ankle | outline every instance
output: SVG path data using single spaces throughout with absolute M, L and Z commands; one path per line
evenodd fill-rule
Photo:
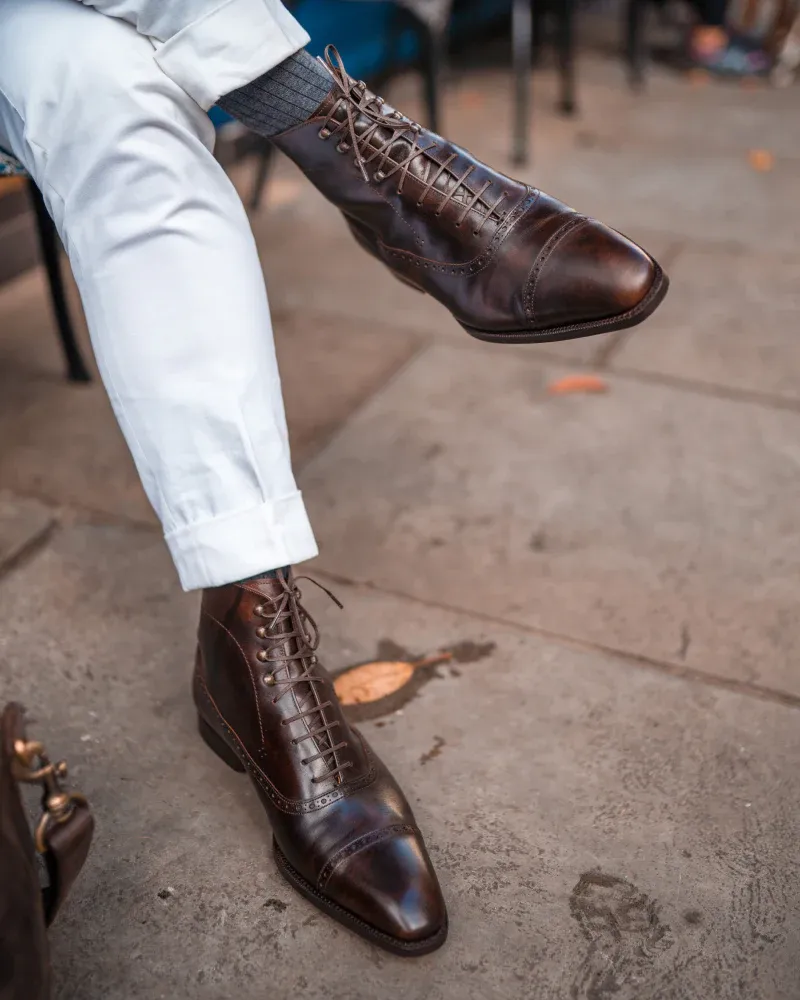
M 235 582 L 239 585 L 250 584 L 269 579 L 273 580 L 282 578 L 288 580 L 291 574 L 291 565 L 267 570 L 244 579 Z

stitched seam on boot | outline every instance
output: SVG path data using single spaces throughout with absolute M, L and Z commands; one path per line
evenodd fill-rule
M 425 269 L 456 276 L 470 276 L 479 272 L 486 268 L 497 254 L 502 245 L 521 220 L 536 203 L 541 193 L 535 189 L 526 197 L 514 211 L 518 215 L 513 220 L 508 222 L 506 228 L 498 230 L 488 248 L 472 260 L 462 264 L 440 264 L 429 258 L 418 257 L 409 251 L 394 250 L 378 239 L 378 244 L 386 255 L 400 259 L 410 265 Z
M 225 625 L 205 609 L 201 609 L 201 613 L 211 620 L 226 633 L 233 640 L 246 664 L 251 680 L 255 701 L 256 710 L 258 719 L 262 748 L 265 743 L 265 736 L 262 717 L 259 704 L 257 683 L 253 674 L 252 667 L 242 647 L 236 638 Z
M 372 783 L 377 776 L 373 754 L 357 730 L 353 730 L 359 737 L 363 749 L 370 762 L 370 768 L 366 775 L 343 790 L 326 793 L 314 799 L 308 800 L 291 800 L 282 795 L 272 784 L 259 766 L 253 759 L 243 741 L 232 727 L 226 721 L 209 692 L 204 679 L 200 676 L 199 683 L 210 706 L 216 714 L 220 724 L 233 738 L 246 758 L 243 763 L 250 774 L 258 783 L 280 811 L 289 814 L 302 814 L 312 812 L 347 797 Z
M 547 262 L 557 247 L 567 235 L 588 221 L 585 216 L 577 215 L 569 220 L 551 236 L 545 244 L 530 271 L 526 285 L 526 316 L 532 323 L 535 319 L 535 295 L 540 277 Z
M 333 874 L 336 868 L 355 854 L 386 839 L 403 834 L 413 835 L 416 831 L 413 827 L 407 824 L 396 824 L 389 827 L 366 834 L 347 845 L 334 855 L 323 867 L 317 880 L 317 888 L 323 890 Z
M 425 240 L 419 236 L 411 223 L 401 214 L 399 210 L 389 199 L 384 192 L 374 185 L 369 185 L 374 191 L 388 206 L 409 229 L 411 232 L 415 242 L 421 246 L 425 244 Z

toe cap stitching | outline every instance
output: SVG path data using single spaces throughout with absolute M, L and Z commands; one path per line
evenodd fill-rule
M 589 221 L 585 216 L 576 215 L 569 219 L 558 229 L 552 235 L 543 246 L 530 271 L 526 285 L 525 304 L 526 318 L 532 323 L 535 319 L 535 296 L 540 277 L 547 262 L 557 247 L 566 236 Z
M 397 836 L 417 833 L 415 828 L 407 824 L 395 824 L 366 834 L 348 844 L 327 861 L 320 872 L 317 881 L 317 888 L 324 889 L 334 872 L 342 863 L 357 853 L 386 839 Z

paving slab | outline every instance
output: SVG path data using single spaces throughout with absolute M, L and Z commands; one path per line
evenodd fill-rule
M 800 282 L 800 257 L 689 249 L 682 252 L 671 268 L 672 293 L 649 322 L 633 332 L 613 359 L 613 368 L 683 377 L 729 388 L 765 393 L 796 401 L 800 399 Z
M 765 81 L 733 81 L 680 73 L 657 65 L 649 66 L 645 90 L 636 93 L 628 86 L 623 61 L 602 55 L 583 53 L 578 66 L 580 114 L 566 122 L 572 126 L 575 135 L 615 141 L 617 149 L 633 145 L 648 146 L 653 154 L 661 148 L 683 151 L 700 149 L 745 157 L 751 149 L 765 149 L 780 159 L 796 160 L 800 155 L 800 137 L 796 129 L 785 127 L 796 108 L 797 95 L 792 88 L 775 89 Z M 554 68 L 534 78 L 534 94 L 538 85 L 556 92 L 556 73 Z M 537 125 L 548 128 L 551 115 L 541 113 Z M 505 75 L 501 73 L 498 88 L 502 94 Z
M 155 524 L 155 518 L 139 482 L 138 477 L 102 386 L 97 381 L 89 385 L 67 383 L 61 375 L 44 378 L 15 377 L 13 370 L 5 369 L 0 377 L 0 437 L 4 441 L 0 453 L 0 486 L 19 493 L 38 497 L 49 503 L 63 504 Z
M 391 377 L 421 346 L 421 338 L 412 331 L 383 327 L 380 323 L 355 322 L 326 313 L 318 314 L 309 311 L 304 314 L 297 312 L 275 319 L 276 348 L 281 374 L 294 463 L 301 463 L 322 447 L 343 422 L 367 399 L 387 382 Z
M 437 346 L 416 359 L 388 389 L 373 400 L 305 470 L 300 480 L 321 546 L 321 567 L 349 578 L 620 649 L 800 694 L 796 655 L 800 632 L 796 611 L 800 548 L 800 509 L 794 499 L 800 466 L 800 414 L 611 377 L 605 394 L 553 396 L 547 387 L 568 371 L 497 354 L 489 365 L 484 355 Z
M 0 573 L 12 564 L 34 545 L 44 538 L 54 523 L 53 512 L 43 505 L 35 501 L 20 499 L 0 491 Z
M 390 643 L 418 654 L 457 644 L 490 654 L 442 667 L 401 712 L 362 725 L 365 733 L 408 791 L 445 889 L 452 922 L 449 943 L 435 954 L 413 962 L 385 955 L 328 920 L 280 879 L 271 857 L 268 828 L 253 790 L 205 749 L 195 732 L 188 688 L 197 600 L 179 592 L 162 545 L 151 531 L 77 525 L 59 532 L 45 549 L 0 582 L 0 679 L 3 697 L 19 696 L 34 709 L 34 731 L 70 763 L 74 780 L 91 798 L 98 821 L 94 851 L 52 938 L 58 1000 L 208 1000 L 306 997 L 333 1000 L 525 1000 L 536 996 L 577 1000 L 688 1000 L 707 995 L 752 1000 L 793 1000 L 800 971 L 800 884 L 795 832 L 800 738 L 796 710 L 629 666 L 609 656 L 567 648 L 518 631 L 353 587 L 336 588 L 346 607 L 343 613 L 309 593 L 311 610 L 323 625 L 329 666 L 337 668 L 374 657 Z
M 685 239 L 742 245 L 758 251 L 797 253 L 800 249 L 800 172 L 795 161 L 777 161 L 772 172 L 753 171 L 746 155 L 707 151 L 697 146 L 652 148 L 636 145 L 620 148 L 615 144 L 552 153 L 543 150 L 537 166 L 521 171 L 521 179 L 532 182 L 579 209 L 636 238 L 637 231 L 654 229 Z

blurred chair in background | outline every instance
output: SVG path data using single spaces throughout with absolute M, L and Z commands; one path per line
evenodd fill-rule
M 44 203 L 41 193 L 35 183 L 29 178 L 22 164 L 0 148 L 0 176 L 18 176 L 26 178 L 31 202 L 35 212 L 38 240 L 47 276 L 51 302 L 66 364 L 68 379 L 77 382 L 91 382 L 91 376 L 77 341 L 66 297 L 60 258 L 60 242 L 55 225 Z
M 625 51 L 629 82 L 632 88 L 636 90 L 641 89 L 644 84 L 647 53 L 646 42 L 646 22 L 649 6 L 656 5 L 663 8 L 663 0 L 627 0 L 627 5 L 625 13 Z
M 575 89 L 575 24 L 576 0 L 512 0 L 512 53 L 514 84 L 514 120 L 512 146 L 512 161 L 518 165 L 525 165 L 529 159 L 531 112 L 531 75 L 535 56 L 539 51 L 545 34 L 546 20 L 549 13 L 555 20 L 561 92 L 557 107 L 564 115 L 573 115 L 577 108 Z
M 427 120 L 424 124 L 431 130 L 438 133 L 441 125 L 441 94 L 447 59 L 447 40 L 453 0 L 394 0 L 397 9 L 396 32 L 398 37 L 408 25 L 417 33 L 421 54 L 420 66 L 423 77 Z M 365 2 L 365 0 L 350 0 L 350 2 Z

